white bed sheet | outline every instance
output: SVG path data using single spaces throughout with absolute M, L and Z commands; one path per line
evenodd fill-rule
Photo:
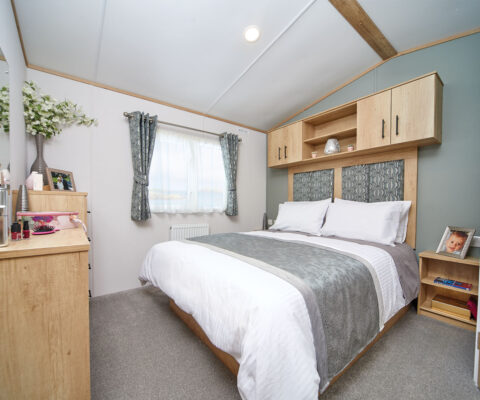
M 233 356 L 240 364 L 237 380 L 237 384 L 241 397 L 248 400 L 317 399 L 320 380 L 317 372 L 312 330 L 308 313 L 303 297 L 297 289 L 280 278 L 242 261 L 199 245 L 173 241 L 154 245 L 146 256 L 139 278 L 158 287 L 177 303 L 179 307 L 193 316 L 215 346 Z M 369 262 L 377 274 L 383 296 L 385 322 L 405 305 L 395 266 L 389 254 L 378 248 L 339 240 L 288 233 L 279 233 L 258 231 L 245 234 L 316 243 L 343 251 L 355 253 Z

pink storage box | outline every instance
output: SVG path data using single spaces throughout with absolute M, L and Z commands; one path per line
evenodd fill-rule
M 53 227 L 57 230 L 61 230 L 65 229 L 76 228 L 81 221 L 78 218 L 78 212 L 53 212 L 48 211 L 44 212 L 17 212 L 17 218 L 22 218 L 22 220 L 28 219 L 32 224 L 31 228 L 36 228 L 42 225 L 48 225 Z

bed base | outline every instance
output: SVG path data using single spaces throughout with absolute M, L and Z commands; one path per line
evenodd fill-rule
M 213 344 L 200 326 L 192 316 L 181 309 L 176 304 L 171 298 L 169 303 L 172 310 L 215 355 L 235 376 L 238 374 L 239 364 L 231 355 L 221 350 L 214 345 Z M 359 359 L 393 326 L 407 313 L 410 306 L 410 304 L 401 309 L 385 324 L 384 328 L 341 372 L 331 379 L 328 389 L 335 382 Z

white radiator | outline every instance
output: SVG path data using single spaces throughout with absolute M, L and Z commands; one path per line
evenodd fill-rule
M 178 225 L 172 225 L 170 228 L 170 240 L 180 240 L 187 239 L 193 237 L 207 235 L 209 234 L 209 224 L 180 224 Z

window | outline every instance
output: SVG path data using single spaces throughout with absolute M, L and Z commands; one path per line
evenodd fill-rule
M 176 128 L 158 128 L 149 177 L 149 199 L 151 212 L 174 213 L 222 212 L 226 210 L 227 193 L 227 186 L 221 149 L 218 137 L 211 135 L 194 133 L 190 131 Z

